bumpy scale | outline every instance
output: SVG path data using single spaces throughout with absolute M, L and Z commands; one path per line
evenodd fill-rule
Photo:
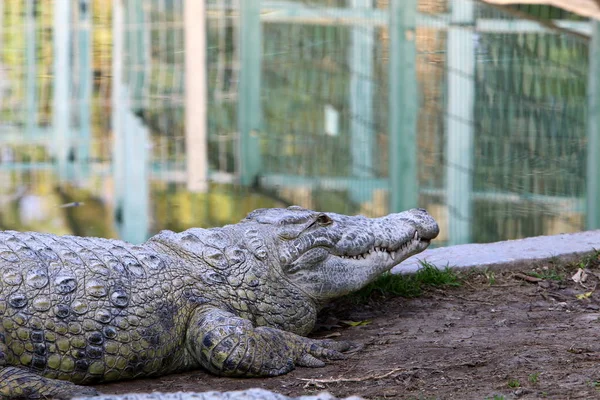
M 320 367 L 327 360 L 343 358 L 342 352 L 350 347 L 349 343 L 305 338 L 315 324 L 317 311 L 329 300 L 359 289 L 409 256 L 425 249 L 438 232 L 437 223 L 423 210 L 417 209 L 376 219 L 315 212 L 297 207 L 285 209 L 263 209 L 254 211 L 238 224 L 208 230 L 195 228 L 179 233 L 164 231 L 138 246 L 115 240 L 8 231 L 0 232 L 0 398 L 69 398 L 75 395 L 93 395 L 96 391 L 83 385 L 203 368 L 215 374 L 229 376 L 273 376 L 283 374 L 297 366 Z

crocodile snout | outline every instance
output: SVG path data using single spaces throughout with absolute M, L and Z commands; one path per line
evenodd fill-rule
M 424 208 L 415 208 L 400 213 L 396 213 L 375 219 L 376 232 L 378 231 L 382 234 L 384 239 L 388 238 L 393 240 L 402 242 L 413 239 L 418 239 L 422 241 L 428 242 L 437 237 L 439 233 L 439 226 L 432 216 Z
M 439 227 L 437 223 L 432 216 L 428 213 L 426 209 L 422 208 L 417 208 L 406 211 L 413 219 L 415 223 L 415 227 L 421 239 L 430 241 L 434 239 L 438 236 L 439 232 Z

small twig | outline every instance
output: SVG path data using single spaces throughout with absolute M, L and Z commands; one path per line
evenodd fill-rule
M 580 285 L 585 289 L 592 292 L 595 292 L 596 289 L 598 284 L 597 282 L 594 282 L 594 284 L 591 288 L 583 284 L 583 282 L 579 282 Z
M 544 280 L 544 279 L 528 275 L 521 273 L 517 272 L 512 275 L 516 278 L 518 278 L 527 281 L 527 282 L 536 283 Z
M 476 287 L 468 281 L 464 280 L 466 281 L 463 281 L 464 284 L 468 286 L 472 289 L 474 290 L 478 290 L 478 288 Z
M 319 340 L 332 338 L 341 336 L 341 333 L 339 332 L 333 332 L 323 335 L 313 336 L 318 339 L 320 339 Z
M 364 377 L 345 378 L 341 377 L 337 378 L 319 379 L 298 378 L 299 380 L 308 382 L 310 384 L 337 383 L 342 382 L 361 382 L 369 380 L 377 380 L 385 378 L 395 373 L 402 371 L 407 371 L 403 368 L 396 368 L 386 373 L 381 375 L 368 375 Z
M 547 292 L 547 295 L 550 297 L 555 298 L 561 300 L 569 300 L 571 299 L 567 297 L 558 293 L 551 292 Z

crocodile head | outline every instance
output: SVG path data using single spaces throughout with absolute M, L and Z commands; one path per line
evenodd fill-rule
M 317 304 L 362 288 L 382 273 L 389 270 L 407 258 L 426 249 L 431 241 L 438 235 L 439 229 L 434 219 L 424 209 L 415 209 L 378 218 L 369 218 L 362 216 L 349 216 L 332 213 L 317 212 L 294 206 L 285 209 L 260 209 L 250 213 L 241 225 L 252 226 L 251 231 L 263 240 L 270 256 L 270 262 L 278 265 L 272 265 L 289 281 L 311 297 Z

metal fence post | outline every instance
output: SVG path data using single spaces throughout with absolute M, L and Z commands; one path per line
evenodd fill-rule
M 261 109 L 260 87 L 262 49 L 260 11 L 261 0 L 240 0 L 240 64 L 238 110 L 238 122 L 239 138 L 238 142 L 240 163 L 240 183 L 245 186 L 254 184 L 259 175 L 261 167 L 260 141 L 259 137 L 261 121 Z
M 589 104 L 587 134 L 588 132 L 587 153 L 587 170 L 586 219 L 586 229 L 600 229 L 600 118 L 600 22 L 592 21 L 592 39 L 590 43 L 589 60 L 589 68 L 588 99 Z
M 447 49 L 448 77 L 447 108 L 446 124 L 447 134 L 446 150 L 447 154 L 446 179 L 446 201 L 448 209 L 448 231 L 449 244 L 469 243 L 471 241 L 473 165 L 473 139 L 474 133 L 473 120 L 474 116 L 475 66 L 475 52 L 472 27 L 474 14 L 474 2 L 470 0 L 452 0 L 451 5 L 451 25 L 448 29 Z
M 126 189 L 124 183 L 124 165 L 126 156 L 125 152 L 123 134 L 123 122 L 126 112 L 124 109 L 125 105 L 124 76 L 124 9 L 122 0 L 112 0 L 112 37 L 113 41 L 112 54 L 112 82 L 111 103 L 112 107 L 111 120 L 111 125 L 113 137 L 112 173 L 113 177 L 114 193 L 114 202 L 113 206 L 115 225 L 119 233 L 123 220 L 123 194 Z
M 26 125 L 26 134 L 30 138 L 34 137 L 38 122 L 37 119 L 38 112 L 37 107 L 37 52 L 36 29 L 36 0 L 27 0 L 26 7 L 27 5 L 26 30 L 26 52 L 25 56 L 27 65 L 26 74 L 26 102 L 27 106 Z
M 124 184 L 122 216 L 122 222 L 120 232 L 122 239 L 134 243 L 141 243 L 148 238 L 150 223 L 149 182 L 149 132 L 147 127 L 143 125 L 141 119 L 134 114 L 130 108 L 125 114 L 123 130 L 123 145 L 126 156 L 125 162 L 121 165 L 125 168 L 124 175 Z
M 71 113 L 70 106 L 70 93 L 71 73 L 70 52 L 71 38 L 70 34 L 71 22 L 71 1 L 55 1 L 54 6 L 53 37 L 54 53 L 54 60 L 53 71 L 54 75 L 53 108 L 54 152 L 55 161 L 57 165 L 58 175 L 61 180 L 65 179 L 68 174 L 68 158 L 71 146 L 70 117 Z
M 351 35 L 352 43 L 350 54 L 351 81 L 350 85 L 351 133 L 352 176 L 359 177 L 373 177 L 373 155 L 375 137 L 373 115 L 373 72 L 373 59 L 374 31 L 373 26 L 364 25 L 353 26 Z M 372 0 L 350 0 L 351 7 L 356 9 L 363 10 L 372 8 Z
M 206 43 L 206 6 L 205 1 L 191 0 L 184 1 L 185 49 L 185 119 L 187 187 L 189 191 L 203 192 L 208 191 L 208 186 L 207 105 L 208 101 L 207 84 Z
M 77 171 L 79 176 L 87 176 L 89 170 L 91 139 L 91 104 L 92 82 L 92 66 L 91 57 L 92 53 L 91 24 L 92 19 L 91 15 L 92 9 L 90 0 L 79 0 L 78 27 L 78 85 L 79 117 L 79 127 L 76 157 L 78 166 Z
M 127 86 L 124 68 L 126 47 L 124 27 L 125 21 L 125 8 L 122 3 L 128 0 L 113 0 L 113 85 L 112 102 L 113 112 L 112 116 L 113 142 L 113 176 L 115 188 L 114 217 L 116 227 L 122 239 L 135 243 L 140 243 L 147 239 L 149 228 L 149 200 L 148 167 L 149 137 L 148 130 L 133 112 L 131 95 Z M 130 49 L 136 49 L 135 39 L 130 38 Z M 136 76 L 130 74 L 129 79 Z
M 389 59 L 389 128 L 390 144 L 389 148 L 390 204 L 390 212 L 396 212 L 416 207 L 418 203 L 419 193 L 417 174 L 417 144 L 416 137 L 417 115 L 419 107 L 418 90 L 416 76 L 416 56 L 415 33 L 417 0 L 390 0 L 389 5 L 390 16 L 389 25 L 390 40 Z

